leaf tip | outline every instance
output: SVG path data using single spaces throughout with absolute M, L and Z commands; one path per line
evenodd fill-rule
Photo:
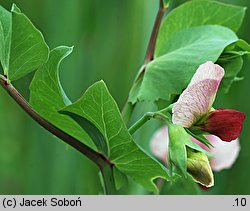
M 21 13 L 21 11 L 14 2 L 12 5 L 11 12 L 20 13 Z
M 105 83 L 103 79 L 99 80 L 101 81 L 96 82 L 96 84 L 99 84 L 104 87 L 107 88 Z
M 74 50 L 74 46 L 70 46 L 69 48 L 68 46 L 68 51 L 70 55 L 73 51 Z

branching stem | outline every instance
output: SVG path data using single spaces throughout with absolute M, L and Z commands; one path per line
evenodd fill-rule
M 112 170 L 113 164 L 109 161 L 107 157 L 101 153 L 95 151 L 89 147 L 65 132 L 60 129 L 45 119 L 38 113 L 32 108 L 32 107 L 24 98 L 7 79 L 4 75 L 0 75 L 0 83 L 1 85 L 8 93 L 21 107 L 28 115 L 40 125 L 51 133 L 53 134 L 80 152 L 91 160 L 96 164 L 97 164 L 101 171 L 104 179 L 106 192 L 114 194 L 115 190 L 115 185 L 116 184 L 109 182 L 113 180 L 113 174 Z
M 71 146 L 97 164 L 101 171 L 104 180 L 105 186 L 105 190 L 107 194 L 115 194 L 115 184 L 113 176 L 113 165 L 106 156 L 101 153 L 95 151 L 70 135 L 66 133 L 45 119 L 38 113 L 32 108 L 32 107 L 8 80 L 4 75 L 0 75 L 0 84 L 8 93 L 21 107 L 28 115 L 40 125 L 47 130 Z M 137 75 L 136 81 L 141 77 L 142 77 L 145 71 L 147 63 L 154 59 L 155 46 L 161 22 L 164 15 L 168 8 L 164 8 L 163 0 L 159 0 L 159 8 L 149 42 L 145 58 L 143 67 L 140 71 L 138 77 Z M 167 117 L 162 114 L 149 112 L 142 117 L 139 121 L 132 126 L 129 130 L 132 135 L 135 131 L 139 128 L 148 120 L 152 118 L 166 119 Z M 127 102 L 123 110 L 123 116 L 126 122 L 128 122 L 134 109 L 134 105 L 127 101 Z

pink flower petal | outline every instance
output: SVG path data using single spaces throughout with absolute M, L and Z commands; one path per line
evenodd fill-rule
M 218 65 L 214 64 L 211 62 L 206 62 L 199 67 L 193 77 L 190 83 L 180 96 L 177 102 L 174 104 L 173 109 L 172 122 L 187 128 L 192 126 L 193 124 L 210 110 L 214 101 L 218 87 L 222 78 L 224 75 L 224 69 Z

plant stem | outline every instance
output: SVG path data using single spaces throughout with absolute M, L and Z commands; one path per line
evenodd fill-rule
M 116 194 L 115 182 L 113 172 L 113 166 L 106 163 L 100 168 L 104 182 L 104 184 L 105 194 L 112 195 Z
M 104 179 L 105 184 L 107 183 L 106 191 L 107 193 L 111 192 L 114 193 L 115 188 L 115 184 L 113 184 L 113 188 L 111 183 L 110 185 L 110 180 L 111 176 L 107 177 L 108 173 L 110 170 L 109 174 L 112 175 L 112 168 L 113 164 L 106 157 L 106 156 L 101 153 L 95 151 L 70 135 L 66 133 L 45 119 L 38 113 L 31 106 L 15 88 L 12 84 L 10 84 L 5 76 L 1 75 L 0 76 L 0 83 L 1 85 L 8 93 L 21 107 L 28 115 L 40 125 L 51 133 L 53 134 L 80 152 L 91 160 L 96 164 L 97 164 L 101 171 Z M 106 178 L 108 179 L 106 182 Z
M 144 64 L 147 64 L 148 62 L 153 60 L 154 56 L 154 54 L 156 43 L 157 38 L 161 22 L 164 15 L 167 10 L 167 8 L 164 8 L 164 5 L 163 0 L 159 0 L 159 7 L 158 11 L 154 24 L 150 39 L 147 50 L 145 58 Z
M 154 54 L 155 50 L 156 42 L 158 35 L 159 30 L 162 20 L 162 19 L 168 8 L 164 6 L 163 0 L 159 0 L 159 7 L 156 18 L 154 24 L 153 29 L 151 33 L 150 39 L 146 53 L 144 61 L 144 63 L 141 68 L 132 87 L 133 88 L 135 83 L 142 77 L 146 69 L 146 65 L 151 61 L 154 59 Z M 127 123 L 131 117 L 135 105 L 133 105 L 127 100 L 124 107 L 122 111 L 122 115 L 124 119 L 124 122 Z
M 129 133 L 132 134 L 137 131 L 140 127 L 146 123 L 146 122 L 154 117 L 154 113 L 152 112 L 148 112 L 142 116 L 136 123 L 129 128 Z
M 157 112 L 148 112 L 142 116 L 136 123 L 129 128 L 129 133 L 132 135 L 133 134 L 148 121 L 152 119 L 153 118 L 158 119 L 164 122 L 167 122 L 171 120 L 168 117 L 161 113 Z
M 172 111 L 174 104 L 170 104 L 169 106 L 157 112 L 164 113 L 162 114 L 167 113 L 171 111 Z
M 162 20 L 162 19 L 168 8 L 166 7 L 165 9 L 164 5 L 163 0 L 159 0 L 159 7 L 156 18 L 154 24 L 150 39 L 147 50 L 146 55 L 144 60 L 144 64 L 139 73 L 136 79 L 136 81 L 141 77 L 142 77 L 146 69 L 146 65 L 151 61 L 154 59 L 154 55 L 155 51 L 156 43 L 159 31 Z

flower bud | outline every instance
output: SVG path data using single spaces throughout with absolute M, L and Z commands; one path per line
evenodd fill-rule
M 198 183 L 206 187 L 210 187 L 214 185 L 214 180 L 213 173 L 210 166 L 207 156 L 202 152 L 197 151 L 187 147 L 187 169 L 188 173 L 192 175 L 193 179 Z

